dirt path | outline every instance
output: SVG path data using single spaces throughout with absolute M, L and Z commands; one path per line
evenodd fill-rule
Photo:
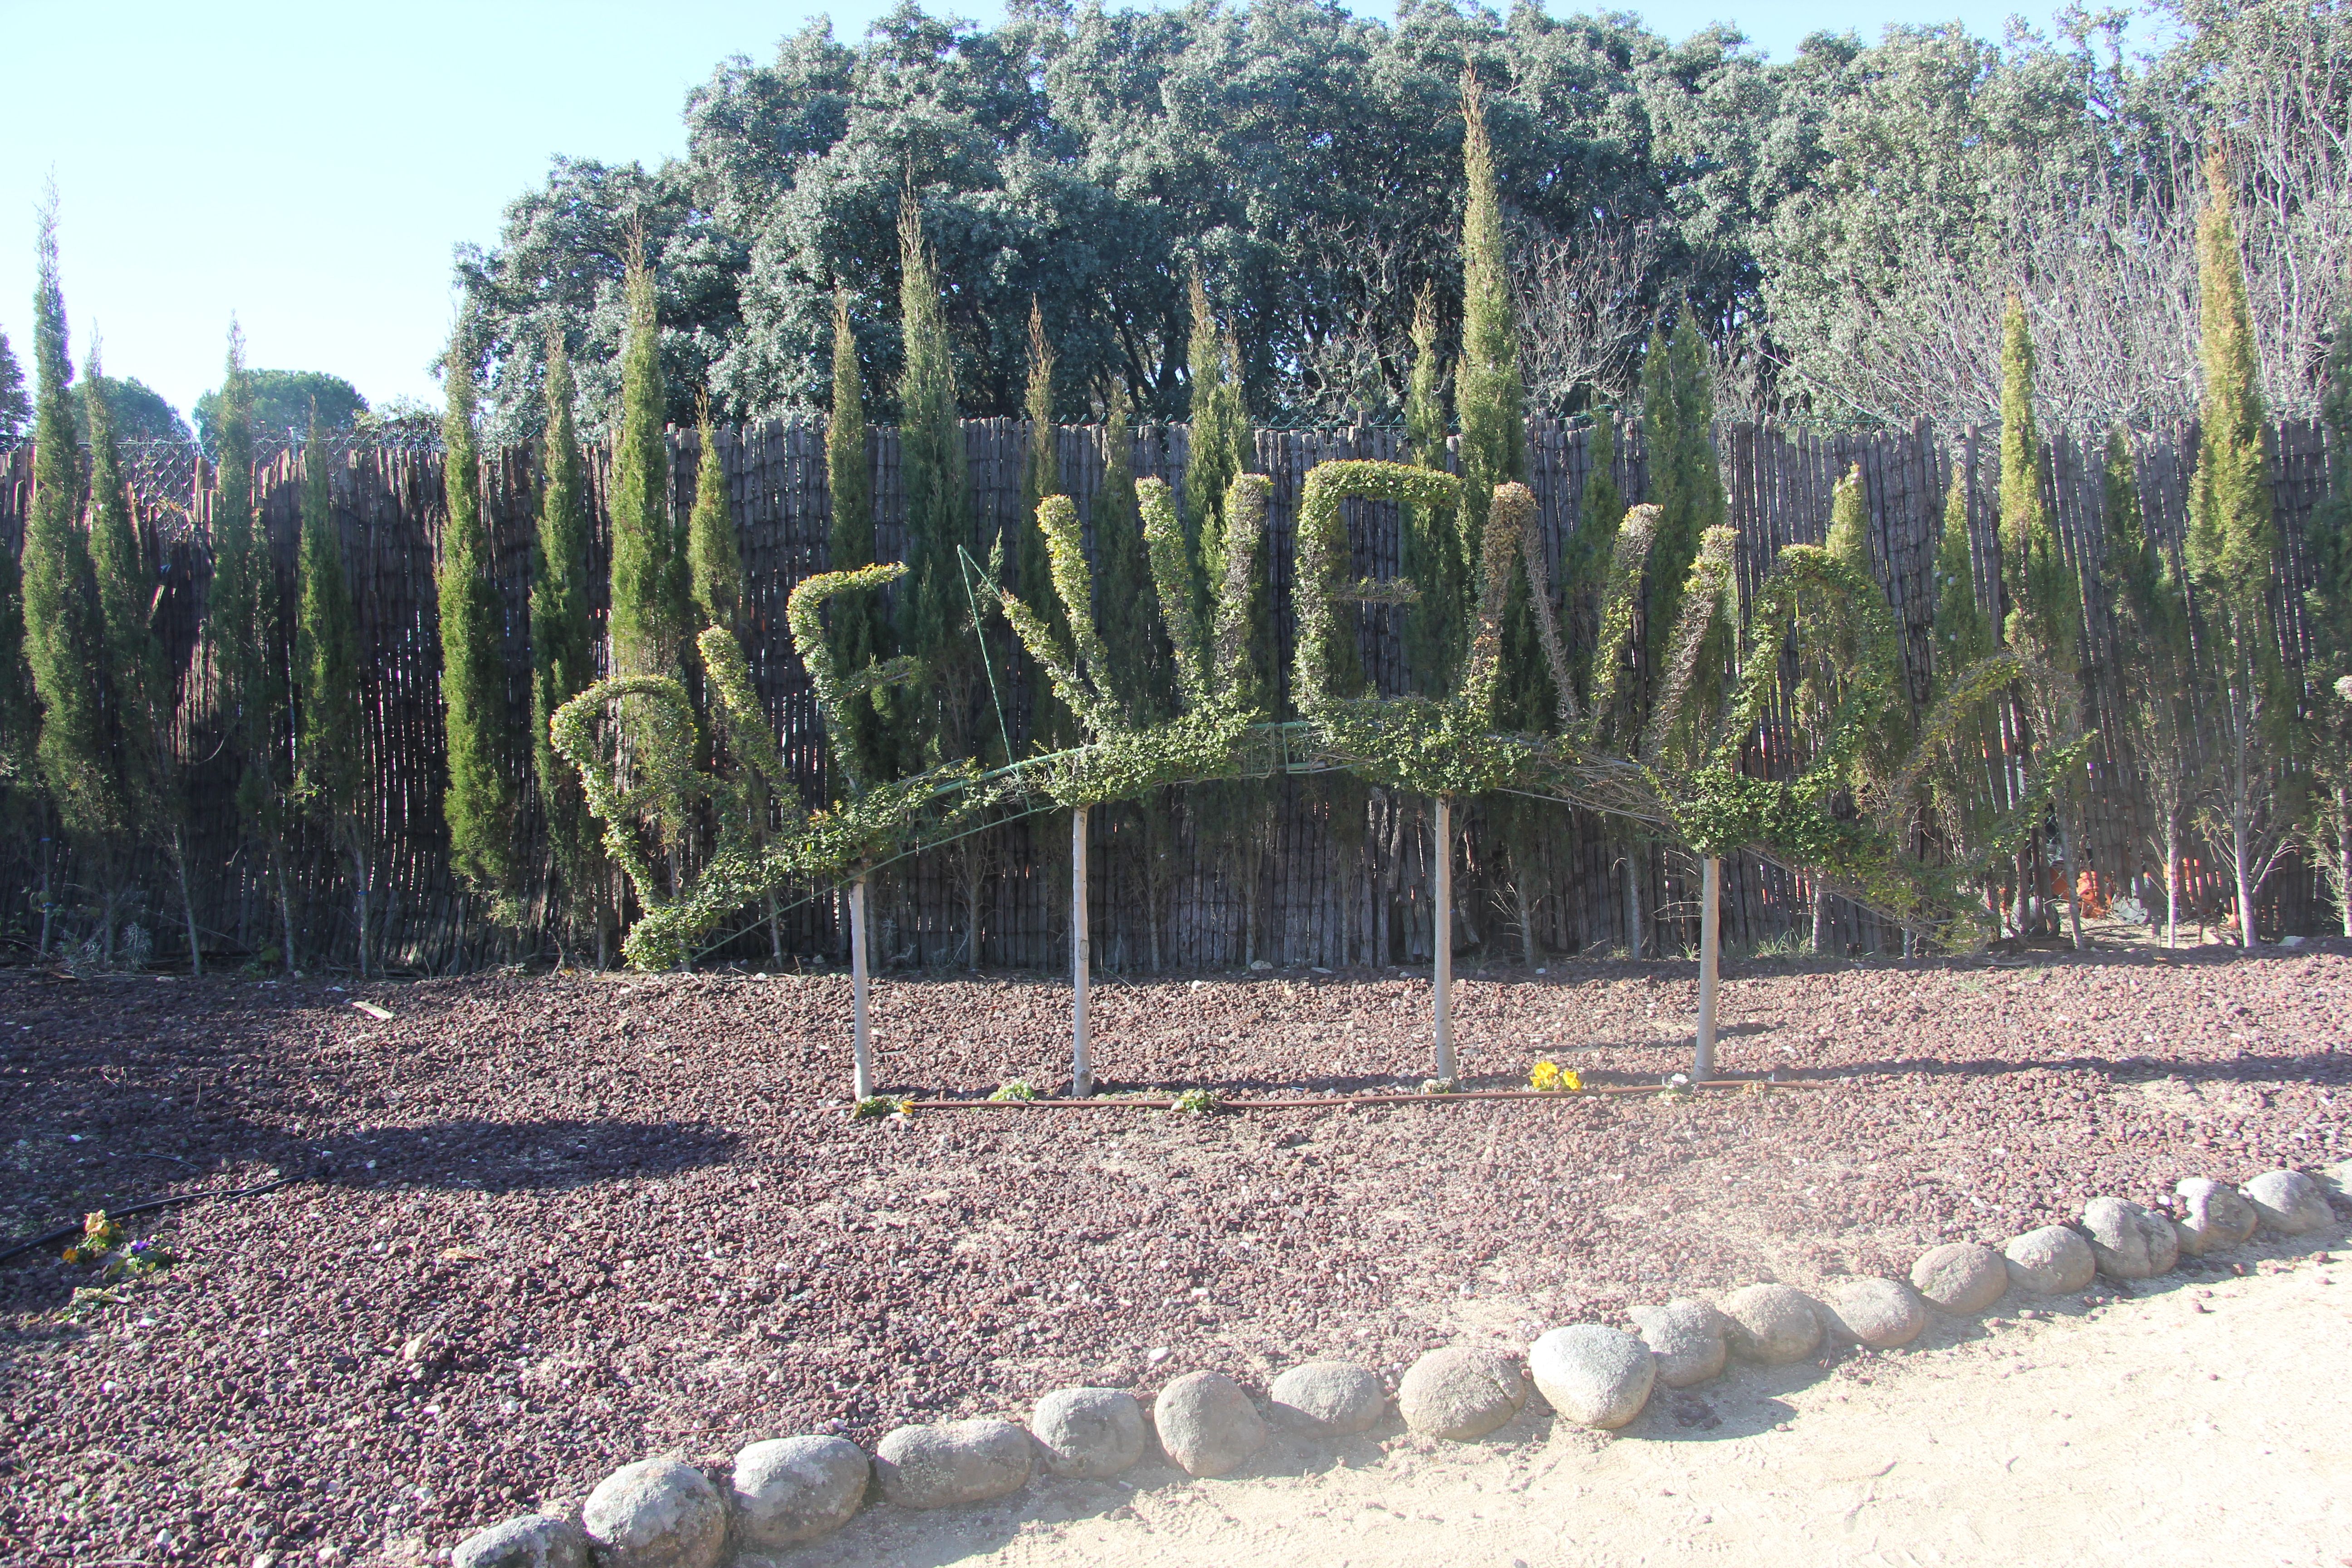
M 2352 1561 L 2352 1383 L 2343 1376 L 2352 1313 L 2352 1267 L 2305 1262 L 2277 1274 L 2175 1289 L 2071 1319 L 2013 1324 L 1911 1355 L 1782 1373 L 1741 1373 L 1697 1391 L 1721 1425 L 1681 1429 L 1663 1401 L 1614 1440 L 1523 1419 L 1495 1443 L 1436 1448 L 1401 1436 L 1343 1450 L 1289 1449 L 1257 1476 L 1201 1483 L 1163 1469 L 1139 1473 L 1136 1489 L 1048 1482 L 1025 1495 L 1021 1513 L 933 1520 L 877 1509 L 826 1545 L 778 1561 L 793 1568 L 962 1563 L 1035 1568 L 1106 1564 L 1346 1568 L 1738 1563 L 1744 1568 L 1936 1564 L 2338 1564 Z

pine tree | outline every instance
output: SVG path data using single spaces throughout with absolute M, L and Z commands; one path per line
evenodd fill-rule
M 898 607 L 900 645 L 920 663 L 921 710 L 914 719 L 908 754 L 926 766 L 966 755 L 972 665 L 976 656 L 959 552 L 973 542 L 974 518 L 950 347 L 933 255 L 923 235 L 919 205 L 910 192 L 902 203 L 900 226 L 902 331 L 905 347 L 901 395 L 901 464 L 906 498 L 908 573 Z
M 332 510 L 328 457 L 315 405 L 305 455 L 295 647 L 295 682 L 299 702 L 295 799 L 327 827 L 330 841 L 351 863 L 358 971 L 363 976 L 369 973 L 369 914 L 373 839 L 364 804 L 365 766 L 360 701 L 360 658 L 357 615 L 345 571 L 340 528 Z
M 262 849 L 277 894 L 284 964 L 294 967 L 296 948 L 285 840 L 291 776 L 289 700 L 277 576 L 255 504 L 251 378 L 246 364 L 242 331 L 232 322 L 215 442 L 218 458 L 214 496 L 214 573 L 206 611 L 207 630 L 218 675 L 226 746 L 240 764 L 236 801 L 243 837 Z
M 2127 436 L 2119 426 L 2110 430 L 2103 477 L 2103 520 L 2105 536 L 2106 581 L 2116 623 L 2117 681 L 2126 735 L 2151 814 L 2150 843 L 2164 868 L 2168 947 L 2178 941 L 2180 858 L 2189 811 L 2200 790 L 2201 774 L 2191 682 L 2193 678 L 2189 607 L 2171 554 L 2148 531 Z
M 606 961 L 609 872 L 577 770 L 554 751 L 550 728 L 556 710 L 596 680 L 588 567 L 590 535 L 585 465 L 576 433 L 572 374 L 561 330 L 550 332 L 541 498 L 530 607 L 533 662 L 532 716 L 534 770 L 541 814 L 547 825 L 562 904 L 558 927 L 593 926 L 600 969 Z
M 672 520 L 655 284 L 640 235 L 633 240 L 625 279 L 628 325 L 623 352 L 621 404 L 614 447 L 610 501 L 612 533 L 609 622 L 614 675 L 677 675 L 682 670 L 688 623 L 688 568 L 677 529 Z
M 436 574 L 448 777 L 443 803 L 453 868 L 474 891 L 490 900 L 493 921 L 509 925 L 518 921 L 515 831 L 519 793 L 508 749 L 509 730 L 503 652 L 503 611 L 492 579 L 490 540 L 482 510 L 472 356 L 461 341 L 467 327 L 460 326 L 461 339 L 446 357 L 445 489 L 447 510 Z M 615 482 L 616 557 L 620 485 Z
M 845 289 L 835 289 L 834 300 L 833 392 L 826 450 L 831 514 L 828 570 L 845 571 L 874 563 L 876 552 L 871 473 L 862 376 Z M 856 671 L 888 657 L 895 647 L 894 631 L 881 594 L 858 594 L 838 596 L 825 605 L 827 639 L 838 668 Z M 859 776 L 869 781 L 888 778 L 895 703 L 904 702 L 895 688 L 885 688 L 849 697 L 843 731 Z
M 1028 359 L 1024 409 L 1027 435 L 1021 476 L 1022 509 L 1015 531 L 1019 590 L 1024 602 L 1036 607 L 1060 645 L 1068 641 L 1068 618 L 1053 586 L 1045 531 L 1038 520 L 1038 508 L 1045 498 L 1061 493 L 1056 429 L 1053 422 L 1055 355 L 1045 335 L 1041 311 L 1034 298 L 1028 330 Z M 1024 650 L 1021 655 L 1025 687 L 1033 694 L 1030 739 L 1034 750 L 1055 752 L 1075 742 L 1078 731 L 1066 705 L 1054 694 L 1042 666 Z
M 1412 584 L 1421 596 L 1405 613 L 1406 647 L 1416 691 L 1441 699 L 1456 691 L 1467 644 L 1469 571 L 1462 531 L 1453 508 L 1408 503 L 1403 510 L 1400 574 Z M 1407 458 L 1415 466 L 1443 472 L 1448 468 L 1447 430 L 1439 322 L 1433 289 L 1425 286 L 1416 297 L 1412 332 L 1414 357 L 1404 411 Z
M 2283 829 L 2293 803 L 2279 799 L 2294 777 L 2280 765 L 2294 742 L 2291 697 L 2285 687 L 2267 597 L 2277 549 L 2262 401 L 2257 387 L 2252 334 L 2226 163 L 2218 150 L 2208 159 L 2209 200 L 2199 219 L 2202 389 L 2200 445 L 2184 552 L 2208 631 L 2221 789 L 2211 836 L 2235 873 L 2241 942 L 2258 945 L 2256 896 L 2287 842 Z

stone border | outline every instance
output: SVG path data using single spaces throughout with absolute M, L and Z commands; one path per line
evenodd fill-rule
M 1150 1412 L 1125 1389 L 1057 1388 L 1038 1399 L 1026 1426 L 988 1417 L 898 1427 L 882 1437 L 872 1457 L 836 1436 L 756 1441 L 737 1453 L 730 1471 L 659 1457 L 622 1467 L 575 1504 L 554 1505 L 478 1531 L 448 1552 L 452 1568 L 719 1568 L 732 1552 L 769 1552 L 824 1538 L 856 1518 L 871 1495 L 903 1509 L 931 1510 L 986 1502 L 1018 1491 L 1036 1474 L 1105 1480 L 1140 1462 L 1154 1446 L 1191 1478 L 1224 1476 L 1268 1445 L 1277 1426 L 1306 1436 L 1337 1437 L 1366 1432 L 1384 1415 L 1390 1397 L 1377 1372 L 1340 1360 L 1292 1366 L 1274 1380 L 1264 1405 L 1233 1378 L 1210 1369 L 1181 1374 L 1160 1390 Z M 2124 1284 L 2171 1272 L 2181 1261 L 2246 1243 L 2260 1230 L 2296 1238 L 2336 1229 L 2330 1195 L 2352 1203 L 2352 1160 L 2313 1176 L 2294 1169 L 2265 1171 L 2238 1188 L 2203 1177 L 2180 1180 L 2163 1211 L 2110 1196 L 2094 1198 L 2075 1222 L 2032 1229 L 1997 1248 L 1975 1243 L 1939 1243 L 1915 1259 L 1906 1280 L 1843 1276 L 1807 1293 L 1780 1283 L 1748 1285 L 1711 1304 L 1683 1297 L 1629 1310 L 1634 1331 L 1586 1322 L 1547 1331 L 1524 1355 L 1489 1345 L 1446 1346 L 1423 1353 L 1401 1377 L 1393 1398 L 1409 1430 L 1423 1436 L 1475 1442 L 1511 1422 L 1538 1391 L 1560 1420 L 1600 1431 L 1622 1428 L 1642 1413 L 1658 1388 L 1683 1389 L 1719 1375 L 1730 1361 L 1783 1366 L 1817 1356 L 1825 1343 L 1885 1351 L 1910 1344 L 1933 1317 L 1977 1318 L 2013 1289 L 2042 1297 L 2084 1293 L 2100 1274 Z

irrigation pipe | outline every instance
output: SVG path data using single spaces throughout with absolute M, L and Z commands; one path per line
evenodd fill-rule
M 297 1176 L 284 1176 L 247 1189 L 211 1190 L 149 1200 L 121 1209 L 106 1211 L 110 1219 L 120 1219 L 209 1199 L 227 1200 L 263 1194 L 304 1179 Z M 19 1255 L 64 1241 L 83 1232 L 83 1223 L 77 1222 L 18 1241 L 0 1250 L 0 1262 L 5 1262 Z
M 1444 1093 L 1404 1093 L 1220 1101 L 1213 1108 L 1220 1111 L 1342 1108 L 1384 1105 L 1433 1104 L 1463 1100 L 1525 1100 L 1565 1102 L 1609 1095 L 1649 1095 L 1686 1090 L 1734 1091 L 1828 1088 L 1828 1084 L 1812 1080 L 1777 1081 L 1755 1079 L 1706 1080 L 1690 1085 L 1602 1085 L 1572 1092 L 1525 1089 L 1465 1090 Z M 1057 1109 L 1101 1109 L 1167 1110 L 1179 1108 L 1175 1098 L 1101 1098 L 1082 1099 L 989 1100 L 919 1100 L 906 1102 L 912 1110 Z

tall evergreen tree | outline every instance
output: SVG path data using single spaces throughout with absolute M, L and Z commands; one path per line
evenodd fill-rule
M 1461 664 L 1466 651 L 1469 569 L 1463 533 L 1453 508 L 1408 502 L 1403 509 L 1401 575 L 1412 582 L 1421 596 L 1405 613 L 1405 639 L 1415 690 L 1440 699 L 1457 689 Z M 1412 331 L 1414 354 L 1404 410 L 1407 458 L 1414 466 L 1439 471 L 1448 468 L 1448 420 L 1444 399 L 1444 371 L 1440 353 L 1440 325 L 1433 289 L 1425 286 L 1416 297 Z
M 1068 618 L 1053 586 L 1045 534 L 1038 518 L 1038 507 L 1045 498 L 1061 493 L 1056 429 L 1053 422 L 1055 357 L 1045 334 L 1042 313 L 1034 298 L 1028 326 L 1028 364 L 1024 409 L 1027 433 L 1021 476 L 1022 509 L 1015 533 L 1019 589 L 1024 603 L 1034 605 L 1054 633 L 1057 646 L 1068 640 Z M 1024 649 L 1020 653 L 1025 687 L 1033 694 L 1029 739 L 1034 751 L 1060 750 L 1077 740 L 1078 730 L 1066 705 L 1054 693 L 1043 667 Z
M 1968 473 L 1955 462 L 1948 491 L 1935 563 L 1936 598 L 1931 628 L 1930 709 L 1939 706 L 1956 689 L 1966 672 L 1998 651 L 1998 637 L 1978 595 L 1968 524 Z M 1931 772 L 1930 798 L 1947 856 L 1958 863 L 1976 861 L 1999 811 L 1994 780 L 2001 746 L 1997 726 L 1979 714 L 1960 720 L 1942 744 L 1942 755 Z
M 236 801 L 243 838 L 262 851 L 277 898 L 284 963 L 294 966 L 296 947 L 285 839 L 291 784 L 290 709 L 277 575 L 255 503 L 250 375 L 246 365 L 242 331 L 232 321 L 215 446 L 217 453 L 213 525 L 214 573 L 206 610 L 207 635 L 213 647 L 227 748 L 239 763 Z
M 1654 679 L 1671 636 L 1688 574 L 1707 530 L 1727 522 L 1727 502 L 1711 438 L 1714 412 L 1712 375 L 1705 344 L 1688 304 L 1683 306 L 1671 334 L 1653 332 L 1642 371 L 1643 421 L 1650 502 L 1661 508 L 1657 536 L 1646 567 L 1644 650 L 1646 666 Z
M 2074 575 L 2063 554 L 2042 492 L 2039 436 L 2033 404 L 2034 357 L 2031 335 L 2020 300 L 2011 294 L 2005 307 L 2003 331 L 2000 468 L 2000 545 L 2010 608 L 2002 625 L 2005 641 L 2025 661 L 2024 706 L 2037 767 L 2053 767 L 2055 752 L 2075 741 L 2083 727 L 2080 652 L 2083 605 Z M 2074 764 L 2053 781 L 2053 798 L 2060 812 L 2072 934 L 2076 948 L 2086 945 L 2081 920 L 2079 847 L 2083 833 L 2083 769 Z
M 594 823 L 588 813 L 580 775 L 553 748 L 550 728 L 555 711 L 596 679 L 588 563 L 590 534 L 585 465 L 576 432 L 573 379 L 561 331 L 550 331 L 541 496 L 530 605 L 533 664 L 532 707 L 533 766 L 541 811 L 548 828 L 560 896 L 559 931 L 592 928 L 600 968 L 607 962 L 609 873 Z
M 503 652 L 503 611 L 490 574 L 493 558 L 481 501 L 473 358 L 461 334 L 446 359 L 445 489 L 447 510 L 436 573 L 448 776 L 444 799 L 452 867 L 473 890 L 490 901 L 493 920 L 506 925 L 516 922 L 518 773 L 507 752 L 510 733 Z
M 825 438 L 831 513 L 828 569 L 845 572 L 875 563 L 876 552 L 871 472 L 862 375 L 845 287 L 834 291 L 832 408 Z M 861 670 L 892 654 L 896 638 L 882 594 L 857 594 L 835 596 L 825 605 L 827 640 L 838 668 Z M 891 777 L 891 735 L 898 704 L 906 700 L 895 687 L 885 687 L 848 696 L 841 732 L 861 778 L 871 781 Z
M 2189 811 L 2202 790 L 2192 684 L 2193 669 L 2189 608 L 2173 557 L 2148 531 L 2127 435 L 2119 426 L 2110 430 L 2103 474 L 2103 521 L 2105 537 L 2105 578 L 2115 615 L 2117 680 L 2126 733 L 2150 814 L 2150 843 L 2163 867 L 2168 947 L 2178 940 L 2180 860 Z
M 151 614 L 155 577 L 147 565 L 133 523 L 130 487 L 121 461 L 118 434 L 95 352 L 82 383 L 90 437 L 89 549 L 103 626 L 105 675 L 114 703 L 126 798 L 136 832 L 163 851 L 173 872 L 189 944 L 193 973 L 202 975 L 202 953 L 189 880 L 189 824 L 185 778 L 173 732 L 173 685 Z
M 1462 79 L 1462 109 L 1465 124 L 1464 156 L 1466 193 L 1463 224 L 1464 313 L 1462 355 L 1455 375 L 1456 411 L 1461 429 L 1461 467 L 1465 501 L 1459 517 L 1465 553 L 1475 574 L 1492 492 L 1496 484 L 1527 479 L 1526 392 L 1518 363 L 1518 344 L 1493 147 L 1486 126 L 1483 89 L 1474 72 L 1465 70 Z
M 1579 500 L 1577 527 L 1566 548 L 1562 576 L 1563 610 L 1576 630 L 1571 669 L 1579 689 L 1575 694 L 1580 706 L 1590 701 L 1599 632 L 1599 597 L 1626 509 L 1616 476 L 1616 416 L 1605 405 L 1595 409 L 1589 449 L 1589 470 Z
M 920 708 L 908 737 L 909 757 L 928 765 L 973 754 L 972 712 L 979 654 L 959 552 L 974 543 L 974 516 L 950 344 L 933 256 L 923 233 L 919 205 L 910 190 L 902 202 L 899 228 L 904 369 L 901 385 L 901 468 L 906 496 L 908 574 L 898 604 L 900 645 L 920 665 Z
M 1123 383 L 1114 381 L 1101 432 L 1102 475 L 1092 501 L 1092 521 L 1097 566 L 1095 575 L 1098 604 L 1111 607 L 1125 630 L 1109 639 L 1108 650 L 1115 689 L 1132 695 L 1132 722 L 1150 722 L 1172 713 L 1175 696 L 1173 654 L 1160 616 L 1156 590 L 1151 577 L 1133 467 L 1134 437 L 1128 391 Z
M 2184 552 L 2208 632 L 2221 792 L 2211 835 L 2234 874 L 2242 942 L 2258 945 L 2256 897 L 2287 842 L 2283 826 L 2294 813 L 2282 795 L 2293 789 L 2295 777 L 2283 765 L 2294 741 L 2292 695 L 2287 689 L 2268 598 L 2278 543 L 2252 335 L 2227 164 L 2218 150 L 2208 160 L 2209 199 L 2199 218 L 2201 358 L 2200 445 L 2193 479 Z
M 364 805 L 365 763 L 360 698 L 360 658 L 357 613 L 345 571 L 341 532 L 332 510 L 328 458 L 322 427 L 314 407 L 305 454 L 295 643 L 295 678 L 299 717 L 295 799 L 326 827 L 331 843 L 351 865 L 358 973 L 369 973 L 370 902 L 374 834 Z
M 689 570 L 689 591 L 702 627 L 724 630 L 740 639 L 744 630 L 744 575 L 723 460 L 707 397 L 700 404 L 698 433 L 699 448 L 696 499 L 688 520 L 687 550 Z
M 639 236 L 633 237 L 625 277 L 627 324 L 623 353 L 621 402 L 614 447 L 610 499 L 612 534 L 609 622 L 613 673 L 620 676 L 679 674 L 688 626 L 688 571 L 678 530 L 672 520 L 656 293 L 653 275 Z
M 2311 689 L 2306 706 L 2315 718 L 2312 737 L 2323 795 L 2313 823 L 2321 864 L 2336 896 L 2345 932 L 2352 936 L 2352 300 L 2336 329 L 2325 364 L 2320 415 L 2327 457 L 2326 489 L 2305 530 L 2315 567 L 2315 583 L 2305 597 L 2305 618 L 2314 644 L 2305 679 Z
M 0 454 L 14 448 L 31 418 L 31 404 L 26 390 L 21 370 L 4 331 L 0 331 Z
M 1223 581 L 1227 555 L 1225 503 L 1234 478 L 1250 469 L 1251 435 L 1240 377 L 1242 362 L 1236 342 L 1219 329 L 1197 264 L 1187 281 L 1191 327 L 1187 355 L 1189 382 L 1188 458 L 1182 479 L 1183 524 L 1198 565 L 1197 588 L 1205 595 L 1209 585 Z M 1249 610 L 1254 690 L 1267 692 L 1273 671 L 1271 609 L 1263 571 L 1254 575 Z

